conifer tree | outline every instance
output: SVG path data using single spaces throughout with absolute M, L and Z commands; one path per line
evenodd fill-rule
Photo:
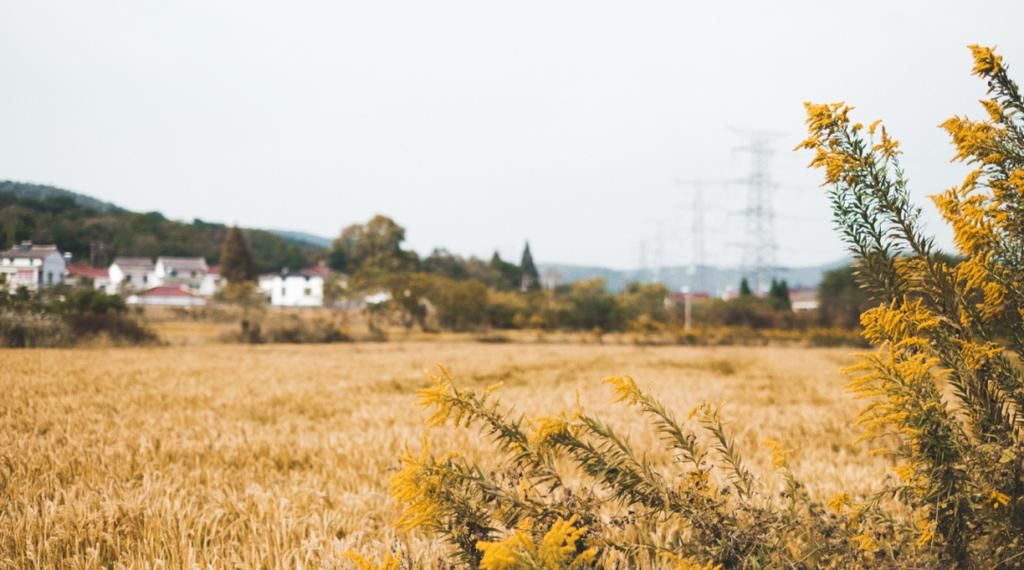
M 531 254 L 529 243 L 525 244 L 520 266 L 521 272 L 521 291 L 531 291 L 540 289 L 540 280 L 539 275 Z
M 749 284 L 748 280 L 744 276 L 741 280 L 739 287 L 739 295 L 742 297 L 748 297 L 752 295 L 752 291 Z
M 231 283 L 237 283 L 254 280 L 256 276 L 255 267 L 249 247 L 240 228 L 234 226 L 229 229 L 224 239 L 220 255 L 220 266 L 221 276 Z
M 773 279 L 771 285 L 768 296 L 774 309 L 779 310 L 791 310 L 791 303 L 789 297 L 789 289 L 786 280 L 777 280 Z

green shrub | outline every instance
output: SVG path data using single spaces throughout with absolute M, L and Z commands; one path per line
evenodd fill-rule
M 301 344 L 310 343 L 328 343 L 351 342 L 352 338 L 344 328 L 331 319 L 322 317 L 307 319 L 299 315 L 276 315 L 261 323 L 243 319 L 240 324 L 240 330 L 236 333 L 229 335 L 226 340 L 253 344 L 272 343 Z
M 13 294 L 0 293 L 0 311 L 4 316 L 3 337 L 0 342 L 9 346 L 68 346 L 102 337 L 112 342 L 134 344 L 156 342 L 156 335 L 132 316 L 121 297 L 88 288 L 68 289 L 62 287 L 35 293 L 22 288 Z
M 73 344 L 74 336 L 70 328 L 64 321 L 52 315 L 27 313 L 17 313 L 10 311 L 0 311 L 0 346 L 10 348 L 33 348 L 69 346 Z

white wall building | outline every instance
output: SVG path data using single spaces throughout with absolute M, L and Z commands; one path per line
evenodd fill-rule
M 324 283 L 330 271 L 322 264 L 315 267 L 305 269 L 294 273 L 285 271 L 280 274 L 266 275 L 259 277 L 259 289 L 269 297 L 273 306 L 308 307 L 316 307 L 323 306 Z
M 108 275 L 111 294 L 119 290 L 134 291 L 149 289 L 155 285 L 153 273 L 154 265 L 151 259 L 140 257 L 117 257 L 108 269 Z
M 208 297 L 212 296 L 218 291 L 219 291 L 223 283 L 220 274 L 220 270 L 219 266 L 211 266 L 206 274 L 201 281 L 197 291 L 200 295 Z
M 154 285 L 177 285 L 184 286 L 194 292 L 198 292 L 209 271 L 205 259 L 198 257 L 191 258 L 175 257 L 158 257 L 153 270 L 154 280 Z
M 57 285 L 63 282 L 68 261 L 55 245 L 35 245 L 27 241 L 0 253 L 0 275 L 11 291 L 23 286 L 31 290 Z
M 796 289 L 789 292 L 790 303 L 793 311 L 796 312 L 809 311 L 818 309 L 820 305 L 816 289 L 806 289 Z

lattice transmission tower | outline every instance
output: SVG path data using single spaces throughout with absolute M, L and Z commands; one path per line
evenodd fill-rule
M 751 286 L 756 292 L 763 293 L 768 290 L 771 279 L 777 268 L 778 243 L 776 239 L 775 224 L 774 192 L 778 185 L 771 179 L 769 169 L 773 153 L 772 142 L 783 135 L 773 132 L 743 129 L 733 129 L 748 140 L 746 144 L 735 147 L 734 151 L 749 154 L 751 161 L 748 175 L 736 181 L 739 185 L 746 187 L 746 203 L 742 212 L 745 222 L 742 263 L 743 272 L 751 281 Z

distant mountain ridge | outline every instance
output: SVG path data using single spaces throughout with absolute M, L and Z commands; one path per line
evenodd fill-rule
M 562 283 L 569 283 L 585 279 L 596 278 L 605 279 L 610 290 L 617 291 L 622 290 L 629 282 L 642 282 L 661 281 L 671 290 L 678 291 L 692 283 L 694 291 L 703 292 L 718 296 L 730 291 L 736 291 L 744 273 L 740 268 L 726 268 L 711 266 L 699 266 L 692 280 L 687 266 L 672 266 L 653 271 L 635 270 L 619 270 L 602 267 L 561 264 L 540 263 L 538 266 L 542 275 L 550 271 L 557 272 Z M 804 267 L 780 267 L 774 272 L 774 278 L 786 280 L 790 289 L 817 287 L 825 272 L 850 264 L 848 260 L 841 259 L 826 264 Z
M 326 249 L 330 248 L 332 244 L 332 240 L 325 237 L 305 232 L 290 230 L 268 229 L 268 231 L 290 241 L 298 243 L 310 245 Z

